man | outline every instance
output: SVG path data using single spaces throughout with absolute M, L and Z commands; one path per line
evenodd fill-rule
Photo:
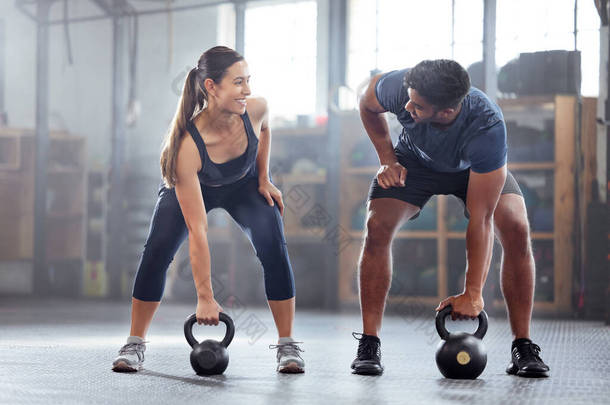
M 358 353 L 351 367 L 354 373 L 378 375 L 383 372 L 379 338 L 384 308 L 391 281 L 391 245 L 395 232 L 405 221 L 416 217 L 429 199 L 435 194 L 452 194 L 464 201 L 469 222 L 466 234 L 467 268 L 464 293 L 443 300 L 436 310 L 452 305 L 452 319 L 474 319 L 484 307 L 482 291 L 491 261 L 494 230 L 504 250 L 501 281 L 514 339 L 511 350 L 512 358 L 506 373 L 529 377 L 547 376 L 549 369 L 539 356 L 540 348 L 530 340 L 530 325 L 534 291 L 534 267 L 525 202 L 518 185 L 506 167 L 506 128 L 500 108 L 478 89 L 471 87 L 468 74 L 457 62 L 449 60 L 426 60 L 411 68 L 374 76 L 360 101 L 360 113 L 363 124 L 377 152 L 380 162 L 380 168 L 370 187 L 365 237 L 359 264 L 360 298 L 364 333 L 353 335 L 359 340 Z M 395 115 L 404 128 L 394 148 L 383 115 L 387 110 Z

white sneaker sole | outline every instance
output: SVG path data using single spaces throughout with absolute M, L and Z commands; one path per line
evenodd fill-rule
M 124 361 L 120 361 L 115 364 L 113 364 L 112 371 L 119 372 L 135 372 L 139 371 L 142 367 L 141 365 L 135 367 L 131 366 Z
M 296 362 L 291 362 L 286 365 L 282 366 L 278 366 L 277 371 L 281 373 L 293 374 L 304 373 L 304 368 L 300 367 Z

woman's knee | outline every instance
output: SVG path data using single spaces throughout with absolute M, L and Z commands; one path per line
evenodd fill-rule
M 133 297 L 142 301 L 160 301 L 164 290 L 166 276 L 165 271 L 161 268 L 149 265 L 142 266 L 141 264 L 137 272 L 133 287 L 132 297 Z
M 158 259 L 164 256 L 168 256 L 172 254 L 172 247 L 175 243 L 171 235 L 158 233 L 160 234 L 150 235 L 147 239 L 144 245 L 144 249 L 143 256 L 153 256 Z
M 246 231 L 259 258 L 267 256 L 277 257 L 285 255 L 287 249 L 282 220 L 279 213 L 274 211 L 278 208 L 269 206 L 268 209 L 262 210 L 256 214 L 257 216 L 255 220 L 251 221 Z
M 163 234 L 158 232 L 150 235 L 145 244 L 138 268 L 134 285 L 134 297 L 146 301 L 151 301 L 160 300 L 164 287 L 167 270 L 174 257 L 182 239 L 178 235 L 170 234 Z
M 282 300 L 289 299 L 295 296 L 295 288 L 293 272 L 289 262 L 286 262 L 282 264 L 271 266 L 264 266 L 264 270 L 265 288 L 267 299 L 272 300 Z
M 294 294 L 294 278 L 286 243 L 282 235 L 274 234 L 270 233 L 264 236 L 260 235 L 253 237 L 253 244 L 258 258 L 263 268 L 265 282 L 268 299 L 278 300 L 291 298 Z

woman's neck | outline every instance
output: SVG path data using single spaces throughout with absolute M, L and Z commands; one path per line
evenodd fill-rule
M 205 126 L 210 130 L 220 133 L 230 131 L 235 125 L 240 118 L 237 114 L 224 110 L 213 104 L 209 104 L 201 113 L 204 119 Z

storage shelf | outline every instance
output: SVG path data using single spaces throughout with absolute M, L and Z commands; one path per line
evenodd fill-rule
M 404 304 L 415 303 L 427 305 L 434 305 L 435 308 L 438 303 L 439 304 L 442 299 L 447 298 L 445 297 L 441 298 L 436 296 L 405 296 L 391 295 L 387 297 L 390 304 Z
M 511 170 L 553 170 L 557 166 L 555 162 L 516 162 L 508 164 L 508 169 Z
M 16 135 L 8 136 L 3 136 L 0 132 L 0 170 L 16 170 L 20 169 L 21 165 L 21 137 Z
M 48 260 L 74 260 L 84 264 L 86 241 L 87 210 L 86 199 L 86 141 L 84 137 L 74 136 L 64 131 L 50 131 L 49 135 L 47 176 L 49 181 L 44 185 L 49 195 L 44 220 L 47 227 L 46 252 Z M 0 260 L 27 260 L 33 257 L 34 226 L 35 170 L 35 129 L 0 128 L 0 138 L 4 142 L 0 147 L 5 153 L 0 155 L 0 162 L 7 163 L 0 166 L 0 176 L 3 180 L 3 185 L 9 187 L 13 191 L 6 203 L 7 210 L 0 210 L 0 222 L 9 224 L 4 231 L 0 230 L 0 239 L 10 232 L 9 243 L 0 242 Z M 15 207 L 21 207 L 13 215 L 9 210 Z
M 552 313 L 556 312 L 556 304 L 552 301 L 534 301 L 534 311 L 545 313 Z M 498 310 L 505 309 L 505 302 L 499 299 L 493 300 L 492 307 Z
M 508 170 L 553 170 L 556 166 L 556 162 L 516 162 L 510 163 L 509 161 L 508 166 Z M 347 174 L 357 175 L 372 174 L 376 174 L 379 169 L 379 166 L 365 166 L 361 167 L 351 167 L 344 169 Z
M 395 239 L 404 239 L 408 238 L 415 239 L 435 239 L 439 237 L 439 232 L 433 231 L 407 231 L 403 230 L 396 233 Z M 352 230 L 348 234 L 353 238 L 357 238 L 361 239 L 364 235 L 364 231 Z
M 310 228 L 290 228 L 285 230 L 285 238 L 307 238 L 309 239 L 322 238 L 325 236 L 326 232 L 325 228 L 319 227 L 314 227 Z
M 553 232 L 532 232 L 531 234 L 531 238 L 537 240 L 553 240 L 555 236 Z
M 276 128 L 272 130 L 272 135 L 275 137 L 288 137 L 311 136 L 325 136 L 327 133 L 327 129 L 325 125 L 320 127 L 306 127 L 284 128 Z
M 376 166 L 363 166 L 361 167 L 349 167 L 344 170 L 347 174 L 357 175 L 372 174 L 376 174 L 380 167 Z
M 291 243 L 314 243 L 319 244 L 324 237 L 324 235 L 314 234 L 309 235 L 301 234 L 286 234 L 285 237 L 288 242 L 289 247 Z
M 517 98 L 511 99 L 506 98 L 497 100 L 499 106 L 503 109 L 510 110 L 510 111 L 517 110 L 526 110 L 530 106 L 535 106 L 546 109 L 553 110 L 555 107 L 555 97 L 548 95 L 543 95 L 541 96 L 525 96 Z
M 426 312 L 425 315 L 431 314 L 430 315 L 432 318 L 434 315 L 433 309 L 439 304 L 441 300 L 447 297 L 429 296 L 410 296 L 392 295 L 388 295 L 387 300 L 388 304 L 397 305 L 404 305 L 415 304 L 419 305 L 430 306 L 430 312 Z M 343 304 L 348 304 L 357 305 L 359 302 L 359 297 L 357 293 L 355 293 L 350 295 L 350 297 L 343 300 Z
M 536 240 L 553 240 L 554 238 L 554 233 L 552 232 L 531 232 L 531 239 Z M 465 239 L 466 235 L 466 232 L 447 232 L 447 237 L 450 239 Z
M 325 184 L 327 180 L 327 176 L 324 174 L 282 174 L 277 176 L 278 178 L 278 182 L 285 184 Z

